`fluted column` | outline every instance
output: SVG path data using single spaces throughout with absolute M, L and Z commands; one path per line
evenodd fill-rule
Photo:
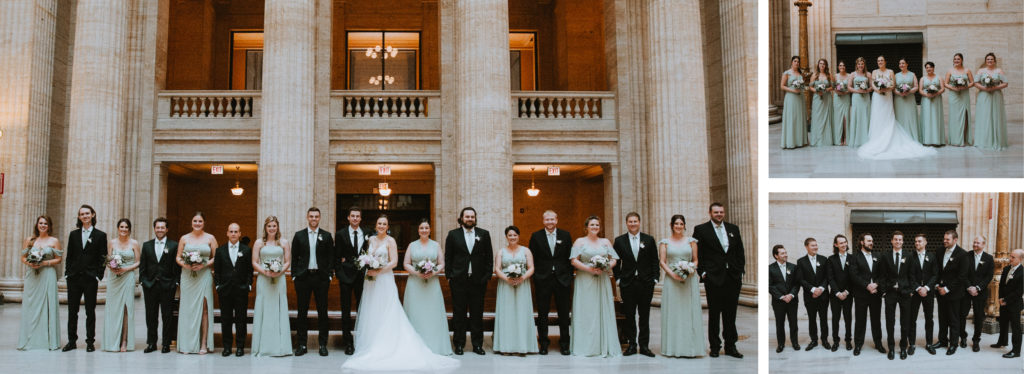
M 770 101 L 769 106 L 782 107 L 784 96 L 782 91 L 778 89 L 776 84 L 770 83 L 778 80 L 777 75 L 788 68 L 788 62 L 791 55 L 790 10 L 792 2 L 788 0 L 772 0 L 769 4 L 769 38 L 770 54 L 768 76 Z
M 700 21 L 698 0 L 651 0 L 646 7 L 647 65 L 645 81 L 646 87 L 649 169 L 650 215 L 643 226 L 657 238 L 669 236 L 669 220 L 672 214 L 682 213 L 690 227 L 708 220 L 707 210 L 710 200 L 705 99 L 702 93 L 705 83 L 705 72 L 703 66 Z M 719 79 L 717 74 L 710 79 Z
M 315 2 L 304 0 L 266 0 L 265 7 L 264 34 L 265 38 L 262 101 L 263 105 L 258 178 L 258 216 L 260 223 L 268 214 L 279 217 L 281 229 L 286 236 L 306 226 L 305 211 L 313 202 L 314 156 L 316 141 L 314 137 L 315 73 Z
M 998 213 L 998 193 L 964 193 L 963 200 L 963 213 L 960 230 L 959 244 L 966 250 L 971 251 L 974 237 L 981 234 L 987 238 L 987 248 L 984 250 L 989 253 L 994 254 L 996 234 L 996 216 Z
M 1002 272 L 1003 267 L 1009 264 L 1009 259 L 1010 225 L 1010 193 L 1002 192 L 998 194 L 998 210 L 996 222 L 996 235 L 989 246 L 994 250 L 992 254 L 995 260 L 993 272 L 988 303 L 986 310 L 986 314 L 998 316 L 999 312 L 998 294 L 999 278 Z M 992 321 L 986 320 L 986 330 L 996 330 L 993 325 Z
M 35 217 L 45 213 L 47 178 L 48 150 L 54 45 L 56 0 L 37 0 L 33 1 L 0 1 L 0 52 L 0 109 L 0 130 L 4 131 L 0 143 L 0 169 L 5 175 L 4 193 L 0 199 L 0 259 L 0 290 L 8 300 L 20 299 L 24 267 L 19 260 L 24 239 L 32 234 Z

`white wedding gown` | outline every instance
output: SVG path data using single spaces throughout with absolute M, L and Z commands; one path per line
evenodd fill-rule
M 868 138 L 867 142 L 860 147 L 857 152 L 858 156 L 866 159 L 885 160 L 913 158 L 935 155 L 937 152 L 933 149 L 922 145 L 915 139 L 908 134 L 896 120 L 894 112 L 892 91 L 883 95 L 873 91 L 872 96 Z
M 374 281 L 364 280 L 362 296 L 359 303 L 354 335 L 355 353 L 342 364 L 343 371 L 437 371 L 457 368 L 461 363 L 456 359 L 434 354 L 426 345 L 410 323 L 400 302 L 393 272 L 387 271 L 376 276 Z M 387 243 L 382 243 L 370 252 L 374 254 L 382 253 L 387 256 Z

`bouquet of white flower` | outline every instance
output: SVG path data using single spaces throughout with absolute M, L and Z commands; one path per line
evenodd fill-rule
M 978 82 L 982 84 L 984 87 L 989 88 L 997 86 L 1002 83 L 998 78 L 988 74 L 982 74 L 979 78 Z
M 271 258 L 263 261 L 263 265 L 265 269 L 271 272 L 276 273 L 280 272 L 284 270 L 284 265 L 280 258 Z M 271 283 L 276 284 L 277 277 L 271 277 Z
M 382 269 L 386 265 L 388 261 L 386 255 L 376 256 L 371 255 L 367 253 L 364 253 L 357 258 L 357 266 L 360 270 L 364 271 L 371 270 L 377 270 Z M 367 275 L 365 279 L 373 281 L 375 277 Z
M 790 88 L 800 91 L 801 91 L 805 88 L 804 81 L 799 78 L 790 83 Z
M 608 256 L 601 255 L 597 256 L 593 256 L 590 260 L 588 265 L 594 268 L 601 270 L 605 270 L 609 269 L 610 259 Z
M 939 91 L 939 87 L 935 84 L 934 83 L 928 85 L 924 87 L 924 91 L 929 94 L 934 94 L 938 92 Z
M 113 254 L 105 258 L 109 268 L 113 271 L 121 268 L 124 264 L 123 257 L 119 254 Z M 115 273 L 115 277 L 119 277 L 120 275 Z
M 198 264 L 202 264 L 207 260 L 196 250 L 184 250 L 181 257 L 183 263 L 188 266 Z M 196 277 L 197 274 L 194 270 L 190 272 L 192 277 Z
M 437 270 L 437 266 L 432 260 L 428 259 L 424 259 L 416 263 L 414 266 L 417 271 L 424 274 L 431 273 L 435 272 Z
M 44 256 L 42 248 L 29 248 L 25 250 L 27 252 L 26 257 L 26 261 L 32 264 L 37 265 L 41 264 L 42 261 L 44 261 Z M 37 275 L 40 269 L 34 269 Z
M 847 86 L 845 82 L 837 82 L 834 87 L 834 91 L 839 92 L 847 92 L 848 90 Z
M 820 82 L 816 83 L 814 87 L 818 94 L 823 94 L 828 86 L 827 81 L 818 81 Z
M 670 269 L 677 275 L 685 281 L 689 276 L 693 274 L 696 270 L 693 262 L 680 260 L 669 265 Z
M 878 77 L 874 82 L 875 87 L 881 90 L 885 89 L 890 88 L 893 86 L 893 82 L 887 77 Z M 882 95 L 886 94 L 883 92 L 878 92 Z
M 961 76 L 959 77 L 953 78 L 950 80 L 950 84 L 954 87 L 961 88 L 967 87 L 968 80 L 965 76 Z
M 505 276 L 509 278 L 521 278 L 525 272 L 525 266 L 520 263 L 512 263 L 504 268 L 502 271 Z
M 856 84 L 858 89 L 861 90 L 867 90 L 869 87 L 867 80 L 863 80 Z
M 900 93 L 904 93 L 909 92 L 912 88 L 913 87 L 908 84 L 905 83 L 897 85 L 896 90 L 896 91 Z

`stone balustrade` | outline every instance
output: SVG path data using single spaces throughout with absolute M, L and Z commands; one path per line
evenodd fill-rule
M 532 119 L 614 119 L 614 92 L 577 92 L 555 91 L 516 91 L 511 93 L 513 108 L 513 118 Z
M 178 118 L 260 118 L 260 91 L 236 91 L 163 91 L 158 94 L 159 119 Z
M 439 113 L 434 113 L 433 109 L 440 109 L 440 91 L 385 91 L 363 90 L 346 90 L 331 92 L 332 106 L 332 118 L 440 118 Z

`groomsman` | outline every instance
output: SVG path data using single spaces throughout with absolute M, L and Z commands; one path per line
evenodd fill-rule
M 974 315 L 974 330 L 972 338 L 972 349 L 975 353 L 980 351 L 980 342 L 982 327 L 986 318 L 986 310 L 989 294 L 988 286 L 994 273 L 994 257 L 984 251 L 988 240 L 982 236 L 977 236 L 972 243 L 973 251 L 968 253 L 967 259 L 969 259 L 967 292 L 961 304 L 961 331 L 960 335 L 961 347 L 965 347 L 967 339 L 966 324 L 966 318 L 973 305 Z
M 449 281 L 453 312 L 454 333 L 452 337 L 455 354 L 462 356 L 466 337 L 466 315 L 468 310 L 473 352 L 484 356 L 483 343 L 483 314 L 484 298 L 487 288 L 487 284 L 493 273 L 493 248 L 489 234 L 486 230 L 476 227 L 476 211 L 471 207 L 464 207 L 460 213 L 458 221 L 461 227 L 449 231 L 445 243 L 445 251 L 446 276 Z
M 855 318 L 854 355 L 859 355 L 864 342 L 868 312 L 870 311 L 871 332 L 875 348 L 884 355 L 886 351 L 881 340 L 882 333 L 880 316 L 883 290 L 885 281 L 883 263 L 872 254 L 873 244 L 873 239 L 870 233 L 862 233 L 858 240 L 860 250 L 855 254 L 848 270 L 855 301 Z
M 961 327 L 961 301 L 966 293 L 965 289 L 968 283 L 969 260 L 967 252 L 956 244 L 958 236 L 954 230 L 948 230 L 944 235 L 943 244 L 945 248 L 939 267 L 936 286 L 938 306 L 938 317 L 939 331 L 938 342 L 932 345 L 933 349 L 948 347 L 945 355 L 951 355 L 955 353 Z
M 895 336 L 896 312 L 899 311 L 900 336 L 900 359 L 904 361 L 907 357 L 908 336 L 907 325 L 909 295 L 911 288 L 909 281 L 909 268 L 906 263 L 909 252 L 902 249 L 903 241 L 903 232 L 895 231 L 892 236 L 891 242 L 893 250 L 885 257 L 884 290 L 884 304 L 888 349 L 888 360 L 895 360 Z
M 361 299 L 364 272 L 360 271 L 356 264 L 356 260 L 361 252 L 366 252 L 368 248 L 367 232 L 360 227 L 361 221 L 361 209 L 357 207 L 348 208 L 347 218 L 349 225 L 337 232 L 333 258 L 334 260 L 333 269 L 339 281 L 342 329 L 343 333 L 342 341 L 346 355 L 354 355 L 354 343 L 351 331 L 353 327 L 351 316 L 353 298 L 357 301 Z
M 68 342 L 63 349 L 64 353 L 77 348 L 77 341 L 78 313 L 81 300 L 84 296 L 86 319 L 86 336 L 87 352 L 94 352 L 95 324 L 96 320 L 95 311 L 98 282 L 103 278 L 104 270 L 104 258 L 107 252 L 107 235 L 95 227 L 96 221 L 96 212 L 90 205 L 82 205 L 78 212 L 77 229 L 73 230 L 69 235 L 65 257 L 65 276 L 67 284 L 68 303 Z
M 772 255 L 777 261 L 769 266 L 769 289 L 772 300 L 772 307 L 775 317 L 777 341 L 777 353 L 783 352 L 785 344 L 785 324 L 788 319 L 791 343 L 794 350 L 799 351 L 800 347 L 798 343 L 797 308 L 799 299 L 798 294 L 800 287 L 799 273 L 796 266 L 788 262 L 787 251 L 781 244 L 773 246 Z
M 547 355 L 549 343 L 548 332 L 548 316 L 552 296 L 554 296 L 558 317 L 560 354 L 565 355 L 570 355 L 570 319 L 573 271 L 569 258 L 571 253 L 572 240 L 570 233 L 557 227 L 558 219 L 557 215 L 554 211 L 548 210 L 543 213 L 543 222 L 544 228 L 533 233 L 528 244 L 534 258 L 535 272 L 533 277 L 536 296 L 535 304 L 538 312 L 537 326 L 539 346 L 539 354 Z
M 167 218 L 159 217 L 153 223 L 155 238 L 143 243 L 140 258 L 140 282 L 143 288 L 147 330 L 147 346 L 143 352 L 148 353 L 156 350 L 158 323 L 158 315 L 161 319 L 163 326 L 161 352 L 166 353 L 170 352 L 170 344 L 174 337 L 175 332 L 173 310 L 173 301 L 180 278 L 181 267 L 176 264 L 175 259 L 178 243 L 171 239 L 167 238 Z
M 915 236 L 915 251 L 908 262 L 911 292 L 910 305 L 910 312 L 906 319 L 908 323 L 909 343 L 908 354 L 913 355 L 915 350 L 917 326 L 916 322 L 918 313 L 922 305 L 924 306 L 925 330 L 926 343 L 925 348 L 932 355 L 936 354 L 935 348 L 932 348 L 934 324 L 934 291 L 937 280 L 937 262 L 934 254 L 926 251 L 927 241 L 923 232 Z
M 1020 357 L 1021 352 L 1022 334 L 1020 318 L 1022 308 L 1024 308 L 1024 301 L 1022 297 L 1024 293 L 1024 267 L 1020 266 L 1024 256 L 1024 250 L 1016 249 L 1010 253 L 1010 264 L 1003 268 L 998 289 L 999 293 L 1000 317 L 999 316 L 1000 333 L 997 343 L 991 345 L 992 349 L 1006 347 L 1007 341 L 1008 328 L 1012 330 L 1012 342 L 1013 346 L 1011 351 L 1003 355 L 1004 358 L 1013 358 Z
M 247 334 L 247 316 L 248 296 L 251 289 L 253 275 L 252 258 L 252 251 L 248 246 L 239 242 L 240 236 L 240 226 L 236 223 L 230 223 L 227 232 L 228 242 L 216 249 L 213 268 L 221 315 L 222 343 L 224 347 L 222 356 L 226 357 L 232 354 L 232 345 L 233 339 L 237 349 L 236 356 L 240 357 L 244 355 L 244 347 Z M 231 331 L 234 324 L 234 333 Z
M 629 212 L 626 217 L 626 224 L 628 232 L 615 238 L 613 246 L 620 260 L 613 269 L 613 273 L 619 284 L 627 321 L 624 330 L 628 346 L 623 354 L 629 356 L 637 353 L 637 343 L 639 343 L 639 353 L 649 357 L 655 356 L 648 347 L 650 330 L 649 325 L 649 317 L 655 282 L 661 274 L 659 268 L 660 262 L 657 246 L 653 237 L 645 233 L 640 232 L 640 215 L 635 212 Z M 637 325 L 634 318 L 639 313 L 639 336 L 637 332 Z
M 737 226 L 724 221 L 725 209 L 721 203 L 715 202 L 709 206 L 710 221 L 695 227 L 693 237 L 698 240 L 698 271 L 705 286 L 709 315 L 708 331 L 710 347 L 709 355 L 717 358 L 724 338 L 725 354 L 737 358 L 744 357 L 735 347 L 738 336 L 735 323 L 737 306 L 745 263 L 743 243 Z M 719 336 L 721 322 L 722 336 Z
M 299 346 L 293 351 L 296 356 L 301 356 L 307 353 L 307 346 L 308 322 L 307 315 L 311 296 L 315 297 L 317 313 L 317 320 L 319 329 L 318 338 L 320 356 L 328 356 L 327 343 L 329 335 L 329 323 L 327 309 L 328 292 L 331 279 L 332 259 L 334 249 L 334 244 L 330 233 L 318 227 L 322 212 L 317 207 L 312 207 L 307 210 L 307 216 L 308 228 L 295 232 L 292 242 L 292 260 L 291 264 L 293 281 L 296 292 L 297 308 L 296 338 Z
M 839 328 L 840 317 L 844 318 L 846 350 L 852 350 L 852 314 L 853 298 L 849 288 L 850 284 L 848 272 L 852 257 L 848 251 L 848 239 L 840 234 L 835 236 L 833 244 L 834 251 L 828 260 L 828 272 L 830 301 L 832 312 L 832 321 L 833 339 L 832 352 L 838 351 L 840 345 Z
M 828 276 L 827 257 L 818 254 L 818 244 L 814 238 L 808 238 L 803 242 L 808 255 L 799 259 L 796 265 L 799 275 L 800 284 L 803 289 L 804 303 L 808 318 L 810 342 L 805 350 L 809 351 L 817 346 L 819 335 L 823 347 L 827 350 L 832 349 L 827 340 L 828 334 L 827 312 L 828 308 Z M 821 334 L 818 333 L 818 324 L 820 324 Z M 833 341 L 838 344 L 838 340 Z

